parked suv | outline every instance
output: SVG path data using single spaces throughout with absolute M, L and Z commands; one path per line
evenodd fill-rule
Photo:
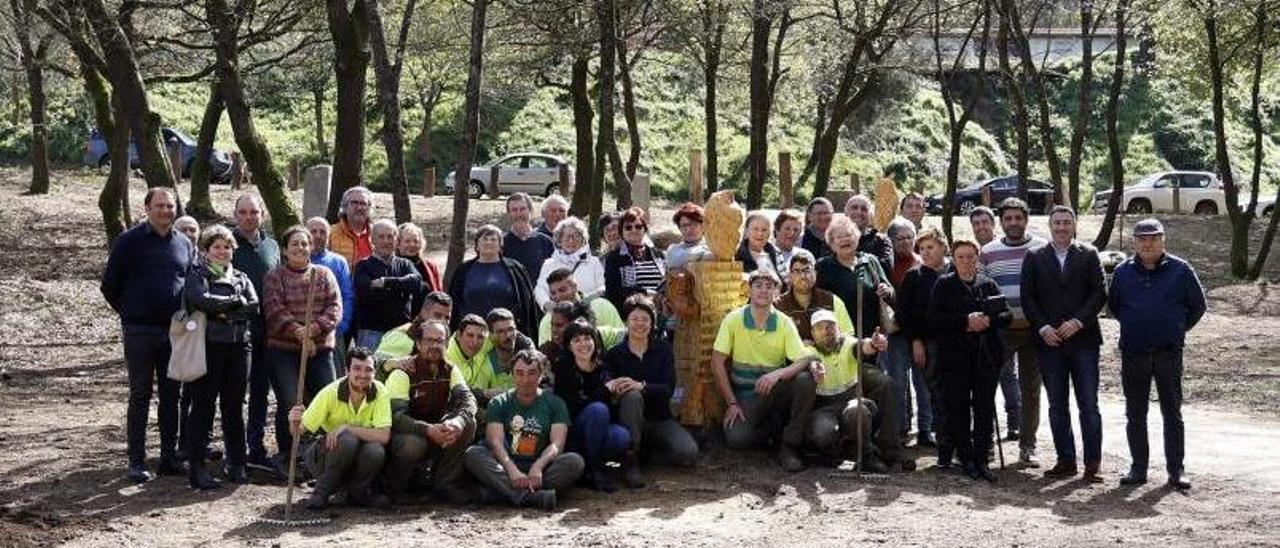
M 1146 214 L 1154 212 L 1170 212 L 1174 210 L 1174 188 L 1178 187 L 1181 210 L 1203 215 L 1216 215 L 1227 211 L 1222 183 L 1214 173 L 1201 171 L 1166 171 L 1150 174 L 1124 189 L 1121 207 L 1125 212 L 1133 214 Z M 1105 212 L 1110 201 L 1112 192 L 1108 190 L 1095 192 L 1091 209 L 1095 212 Z
M 954 201 L 953 213 L 967 216 L 975 208 L 983 203 L 983 189 L 989 186 L 991 190 L 991 205 L 995 206 L 1005 199 L 1017 196 L 1019 177 L 1015 175 L 987 179 L 957 190 Z M 1030 178 L 1027 190 L 1028 198 L 1028 205 L 1033 214 L 1045 214 L 1053 203 L 1054 187 L 1050 184 Z M 931 214 L 941 214 L 943 206 L 943 194 L 936 194 L 927 197 L 925 202 L 926 210 Z
M 498 185 L 500 194 L 509 194 L 517 192 L 548 196 L 559 192 L 560 168 L 567 163 L 563 158 L 547 154 L 522 152 L 507 155 L 489 164 L 472 168 L 467 182 L 469 195 L 473 198 L 479 198 L 487 192 L 492 168 L 498 165 L 499 173 Z M 456 182 L 456 172 L 450 171 L 445 179 L 446 192 L 453 193 Z M 567 165 L 569 188 L 567 192 L 571 195 L 574 179 L 574 169 Z
M 166 145 L 175 142 L 179 143 L 183 164 L 182 178 L 189 178 L 194 161 L 197 145 L 193 138 L 181 131 L 173 128 L 162 128 L 162 135 Z M 86 165 L 98 167 L 109 165 L 110 161 L 107 142 L 97 129 L 93 129 L 86 144 L 84 161 Z M 212 182 L 223 184 L 229 183 L 231 178 L 232 162 L 230 154 L 224 151 L 212 149 L 209 157 L 212 175 Z M 129 148 L 130 168 L 140 167 L 140 162 L 135 141 L 131 140 Z

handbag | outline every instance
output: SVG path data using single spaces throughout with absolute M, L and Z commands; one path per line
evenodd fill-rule
M 167 374 L 170 379 L 185 383 L 194 381 L 204 376 L 207 372 L 205 337 L 207 319 L 205 313 L 198 310 L 190 311 L 184 306 L 175 312 L 171 319 L 169 333 L 171 348 Z

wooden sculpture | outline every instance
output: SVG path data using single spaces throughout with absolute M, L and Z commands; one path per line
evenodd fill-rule
M 898 191 L 893 179 L 885 176 L 877 182 L 875 189 L 875 217 L 873 221 L 874 227 L 881 232 L 885 232 L 889 224 L 898 214 L 900 199 Z

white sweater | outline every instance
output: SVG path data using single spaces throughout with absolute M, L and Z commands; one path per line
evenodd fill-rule
M 577 284 L 579 292 L 585 297 L 589 298 L 603 293 L 605 289 L 605 281 L 602 262 L 598 258 L 590 254 L 590 250 L 584 247 L 575 253 L 570 255 L 557 248 L 550 258 L 544 261 L 534 292 L 535 298 L 538 304 L 544 311 L 548 311 L 553 303 L 550 298 L 547 277 L 555 270 L 561 268 L 567 268 L 573 271 L 573 277 Z

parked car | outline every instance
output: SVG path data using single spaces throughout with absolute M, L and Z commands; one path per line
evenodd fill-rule
M 166 145 L 175 142 L 180 144 L 183 165 L 182 178 L 189 178 L 196 154 L 197 142 L 184 132 L 173 128 L 162 128 L 162 135 Z M 110 157 L 106 140 L 97 129 L 93 129 L 86 144 L 84 161 L 86 165 L 100 167 L 109 165 Z M 209 158 L 212 174 L 211 182 L 226 184 L 231 181 L 232 162 L 229 152 L 212 149 Z M 131 140 L 129 148 L 130 168 L 141 167 L 135 140 Z
M 1136 183 L 1124 188 L 1121 209 L 1129 214 L 1146 214 L 1154 212 L 1169 212 L 1174 210 L 1174 188 L 1178 187 L 1181 210 L 1201 215 L 1215 215 L 1227 211 L 1222 183 L 1214 173 L 1201 171 L 1163 171 L 1144 176 Z M 1112 190 L 1103 190 L 1095 193 L 1091 210 L 1098 213 L 1105 212 L 1110 201 Z
M 501 194 L 524 192 L 533 195 L 549 196 L 559 192 L 560 170 L 562 165 L 567 167 L 569 186 L 567 193 L 571 194 L 574 180 L 574 170 L 562 157 L 540 153 L 522 152 L 507 155 L 486 165 L 473 167 L 467 184 L 469 195 L 473 198 L 479 198 L 487 192 L 488 185 L 493 167 L 497 166 L 499 170 L 498 188 Z M 456 173 L 451 171 L 445 178 L 445 191 L 453 193 L 456 182 Z
M 1255 218 L 1263 218 L 1268 217 L 1274 213 L 1275 205 L 1275 198 L 1259 198 L 1255 212 Z M 1247 208 L 1247 199 L 1246 197 L 1241 205 L 1241 209 L 1243 210 Z
M 984 180 L 957 190 L 954 201 L 953 213 L 967 216 L 971 211 L 983 203 L 983 189 L 989 186 L 991 190 L 991 206 L 997 205 L 1006 198 L 1018 196 L 1018 186 L 1019 178 L 1016 174 Z M 1053 203 L 1054 185 L 1033 179 L 1029 179 L 1027 191 L 1028 197 L 1028 205 L 1032 213 L 1045 214 Z M 941 214 L 943 210 L 943 194 L 935 194 L 926 198 L 925 204 L 927 212 L 931 214 Z

